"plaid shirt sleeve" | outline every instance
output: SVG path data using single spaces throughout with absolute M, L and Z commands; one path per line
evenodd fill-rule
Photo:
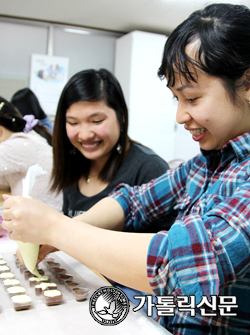
M 185 190 L 186 177 L 190 168 L 190 161 L 179 168 L 169 170 L 164 174 L 146 184 L 139 186 L 131 187 L 126 184 L 119 184 L 109 196 L 117 200 L 122 207 L 125 214 L 126 231 L 139 231 L 146 227 L 156 220 L 163 220 L 167 218 L 173 208 L 181 198 Z
M 226 198 L 217 205 L 215 204 L 204 214 L 200 215 L 197 210 L 181 217 L 174 224 L 168 232 L 164 231 L 157 233 L 151 241 L 148 253 L 148 277 L 152 288 L 157 295 L 172 294 L 196 295 L 198 300 L 203 296 L 218 295 L 220 288 L 234 284 L 237 279 L 245 274 L 250 265 L 250 230 L 249 226 L 250 214 L 250 181 L 246 180 L 240 184 L 232 195 Z M 179 201 L 184 192 L 183 183 L 185 183 L 184 172 L 188 170 L 188 166 L 184 164 L 182 168 L 175 170 L 170 170 L 164 175 L 140 187 L 131 188 L 127 185 L 121 185 L 112 196 L 120 203 L 124 210 L 127 225 L 136 229 L 144 225 L 150 224 L 155 219 L 164 218 L 172 207 Z
M 210 296 L 219 294 L 219 289 L 225 286 L 232 285 L 250 269 L 250 227 L 249 223 L 250 217 L 250 180 L 247 180 L 234 194 L 233 196 L 226 199 L 203 216 L 192 214 L 185 216 L 182 221 L 177 221 L 171 228 L 169 232 L 159 232 L 152 240 L 149 248 L 148 261 L 148 277 L 153 290 L 158 294 L 170 294 L 179 289 L 185 295 L 190 295 L 195 294 L 199 300 L 202 295 Z

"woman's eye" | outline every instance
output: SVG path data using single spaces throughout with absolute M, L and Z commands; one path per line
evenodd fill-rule
M 178 101 L 178 97 L 177 96 L 173 96 L 173 99 L 177 101 Z
M 97 120 L 93 121 L 94 124 L 98 124 L 104 121 L 103 119 L 101 120 Z
M 186 101 L 189 101 L 187 102 L 192 103 L 197 99 L 195 98 L 191 99 L 186 99 Z

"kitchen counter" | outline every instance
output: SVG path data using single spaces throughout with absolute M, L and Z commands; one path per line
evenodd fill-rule
M 157 335 L 172 334 L 157 323 L 140 311 L 136 312 L 131 311 L 134 306 L 131 302 L 128 317 L 118 325 L 110 326 L 104 326 L 95 321 L 92 317 L 89 311 L 89 299 L 81 302 L 76 301 L 72 292 L 65 292 L 63 303 L 59 305 L 52 306 L 48 306 L 43 302 L 41 298 L 34 297 L 32 306 L 29 310 L 15 311 L 11 301 L 1 282 L 0 284 L 0 335 L 22 335 L 30 333 L 37 335 L 69 335 L 90 334 L 115 335 L 124 334 L 129 335 L 133 334 L 140 335 Z M 60 262 L 66 268 L 68 273 L 72 273 L 77 280 L 81 280 L 85 285 L 91 289 L 90 298 L 94 291 L 103 286 L 108 286 L 108 283 L 95 273 L 78 261 L 60 251 L 50 255 Z M 7 237 L 2 237 L 0 240 L 0 253 L 7 262 L 16 278 L 20 280 L 28 289 L 27 294 L 30 290 L 28 281 L 24 282 L 24 276 L 15 265 L 15 259 L 14 254 L 17 247 L 16 242 L 11 240 Z M 45 274 L 47 269 L 44 264 Z M 45 263 L 44 260 L 41 264 Z

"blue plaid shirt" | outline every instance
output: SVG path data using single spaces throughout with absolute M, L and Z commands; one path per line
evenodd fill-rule
M 159 322 L 175 335 L 228 334 L 232 335 L 250 334 L 250 184 L 250 133 L 246 133 L 231 140 L 219 151 L 205 151 L 187 162 L 144 185 L 132 188 L 125 184 L 119 185 L 110 196 L 116 199 L 123 208 L 126 219 L 125 231 L 143 231 L 143 228 L 153 224 L 155 220 L 165 220 L 173 209 L 178 210 L 178 217 L 169 231 L 160 231 L 152 239 L 148 250 L 147 267 L 148 278 L 155 295 L 162 296 L 173 295 L 175 300 L 180 296 L 195 296 L 197 305 L 205 295 L 209 299 L 213 296 L 236 296 L 238 306 L 230 310 L 238 316 L 221 316 L 217 307 L 216 316 L 202 316 L 200 310 L 196 307 L 194 316 L 188 311 L 180 311 L 175 308 L 175 316 L 162 316 Z

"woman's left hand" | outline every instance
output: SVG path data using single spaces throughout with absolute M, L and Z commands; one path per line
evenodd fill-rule
M 16 252 L 16 256 L 20 262 L 24 265 L 25 265 L 25 264 L 22 257 L 21 253 L 19 249 L 17 249 Z
M 41 245 L 39 251 L 38 259 L 38 263 L 40 263 L 48 254 L 58 251 L 58 249 L 52 246 L 48 245 Z

